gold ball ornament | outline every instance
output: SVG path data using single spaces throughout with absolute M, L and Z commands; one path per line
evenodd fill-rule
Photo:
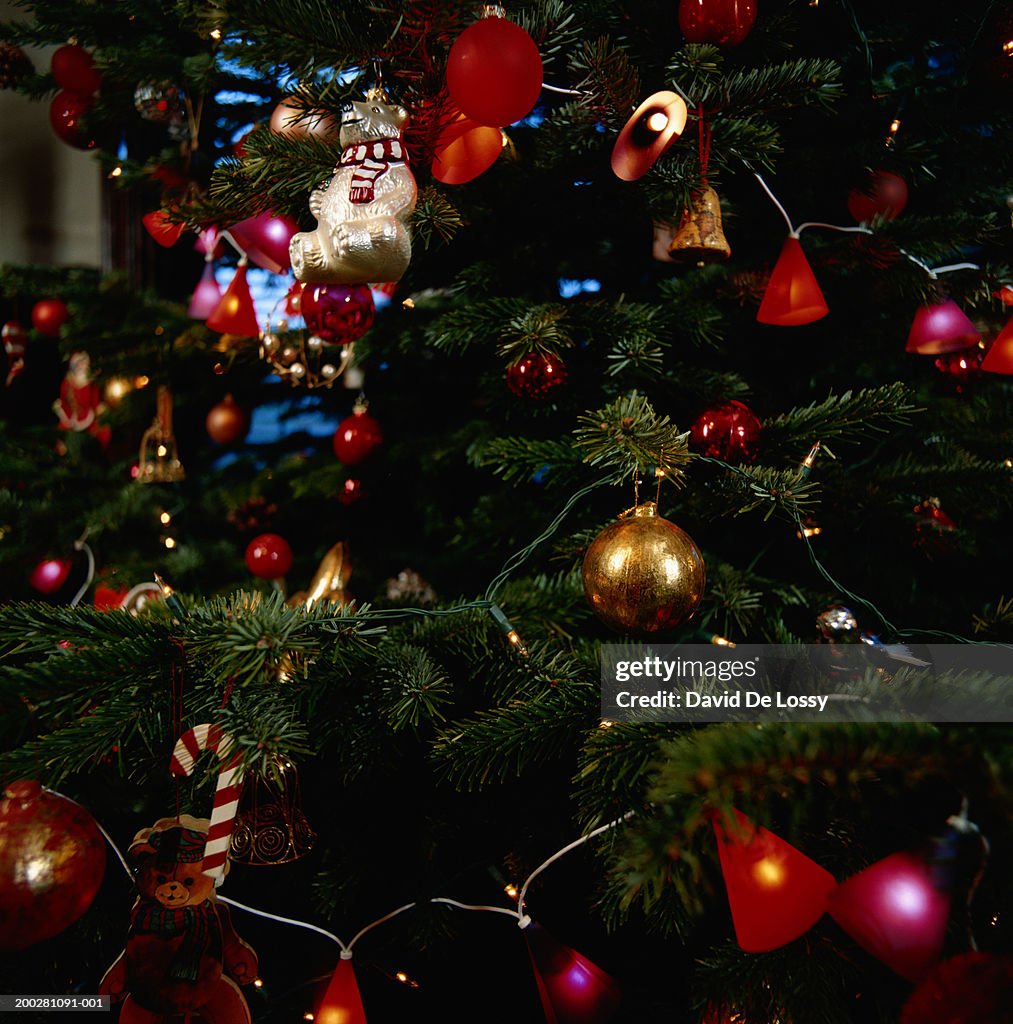
M 681 528 L 659 516 L 655 502 L 646 502 L 635 507 L 601 532 L 590 545 L 585 555 L 582 572 L 586 598 L 597 617 L 613 630 L 636 635 L 648 635 L 673 629 L 693 615 L 702 597 L 706 580 L 703 557 L 695 542 Z

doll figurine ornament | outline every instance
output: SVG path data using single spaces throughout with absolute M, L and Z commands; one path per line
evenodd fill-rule
M 290 242 L 291 265 L 296 278 L 307 283 L 336 284 L 356 284 L 399 281 L 411 259 L 411 240 L 408 221 L 416 205 L 417 189 L 401 139 L 401 130 L 408 117 L 404 108 L 385 103 L 383 92 L 375 89 L 368 92 L 366 100 L 346 103 L 341 113 L 340 139 L 344 152 L 331 178 L 312 192 L 308 203 L 319 224 L 315 230 L 296 234 Z

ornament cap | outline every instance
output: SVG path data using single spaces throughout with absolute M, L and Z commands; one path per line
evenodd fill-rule
M 648 501 L 634 507 L 629 514 L 633 517 L 640 518 L 649 518 L 658 516 L 658 508 L 656 503 L 652 501 Z
M 9 799 L 23 803 L 29 802 L 38 798 L 42 792 L 42 785 L 36 780 L 22 779 L 9 783 L 4 790 L 4 795 Z

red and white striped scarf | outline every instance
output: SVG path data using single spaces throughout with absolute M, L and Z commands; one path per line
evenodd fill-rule
M 349 192 L 349 200 L 354 204 L 369 204 L 375 199 L 375 184 L 380 177 L 387 172 L 391 164 L 408 162 L 400 139 L 379 139 L 350 145 L 344 149 L 339 166 L 352 166 L 356 168 L 352 177 Z

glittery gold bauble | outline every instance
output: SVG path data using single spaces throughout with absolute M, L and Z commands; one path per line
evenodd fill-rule
M 633 509 L 617 522 L 605 528 L 590 545 L 585 556 L 582 570 L 585 595 L 595 614 L 611 629 L 632 634 L 647 635 L 672 629 L 690 617 L 701 600 L 706 578 L 702 554 L 692 539 L 680 527 L 658 516 L 655 502 L 646 502 Z

